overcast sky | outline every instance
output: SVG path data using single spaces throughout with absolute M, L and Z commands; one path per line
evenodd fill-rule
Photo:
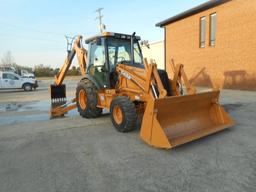
M 132 34 L 134 31 L 144 39 L 151 41 L 163 40 L 163 29 L 154 26 L 155 24 L 174 15 L 207 1 L 208 0 L 129 0 L 125 1 L 115 0 L 78 0 L 74 1 L 70 0 L 0 0 L 0 58 L 6 51 L 11 51 L 16 63 L 22 65 L 33 67 L 38 64 L 42 64 L 54 67 L 60 67 L 62 64 L 66 55 L 66 44 L 65 35 L 73 36 L 77 34 L 82 34 L 85 38 L 99 33 L 98 23 L 95 19 L 96 15 L 95 10 L 100 7 L 104 7 L 103 14 L 104 16 L 103 21 L 107 28 L 107 31 Z

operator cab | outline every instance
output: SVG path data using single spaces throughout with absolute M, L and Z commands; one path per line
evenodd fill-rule
M 115 84 L 117 80 L 117 77 L 115 77 L 115 69 L 118 64 L 122 64 L 129 65 L 140 68 L 144 68 L 143 62 L 143 58 L 139 43 L 140 39 L 140 36 L 122 34 L 105 32 L 103 34 L 90 38 L 85 41 L 88 46 L 87 69 L 87 74 L 93 78 L 94 78 L 100 88 L 114 88 Z

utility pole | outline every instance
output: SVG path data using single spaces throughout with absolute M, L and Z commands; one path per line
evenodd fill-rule
M 94 11 L 99 14 L 98 15 L 98 16 L 94 19 L 99 20 L 99 25 L 100 33 L 104 33 L 103 32 L 105 29 L 106 28 L 102 21 L 103 16 L 102 13 L 103 8 L 98 8 L 98 9 Z

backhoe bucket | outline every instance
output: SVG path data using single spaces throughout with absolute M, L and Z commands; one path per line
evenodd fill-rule
M 55 107 L 65 104 L 67 100 L 66 97 L 66 88 L 65 84 L 59 85 L 60 86 L 54 85 L 52 84 L 50 87 L 51 99 L 52 107 Z
M 201 93 L 193 95 L 180 96 L 176 96 L 153 100 L 148 102 L 144 114 L 140 133 L 140 137 L 148 144 L 158 148 L 164 148 L 169 149 L 200 138 L 222 130 L 231 126 L 235 123 L 218 103 L 219 95 L 220 91 L 213 91 L 211 92 Z

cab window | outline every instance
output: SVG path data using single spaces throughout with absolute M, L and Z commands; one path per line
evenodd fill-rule
M 97 39 L 88 46 L 90 46 L 90 50 L 89 65 L 87 69 L 90 75 L 91 76 L 95 78 L 100 87 L 105 87 L 103 88 L 109 87 L 109 81 L 108 77 L 106 64 L 105 59 L 105 48 L 104 43 L 105 45 L 105 40 L 103 39 Z
M 108 54 L 110 70 L 111 72 L 115 67 L 116 65 L 120 63 L 124 63 L 128 64 L 128 65 L 132 63 L 131 58 L 131 41 L 129 40 L 123 39 L 119 39 L 109 38 L 108 41 Z M 143 66 L 142 63 L 142 55 L 137 41 L 135 41 L 133 47 L 134 45 L 134 65 L 139 66 Z
M 92 43 L 90 53 L 90 58 L 89 65 L 98 66 L 103 66 L 105 62 L 105 58 L 104 47 L 100 41 L 98 42 Z
M 129 42 L 126 42 L 121 45 L 117 45 L 112 42 L 113 43 L 108 46 L 109 63 L 110 67 L 110 71 L 113 71 L 116 65 L 116 64 L 124 62 L 130 62 L 130 53 L 129 55 L 130 47 L 129 48 L 130 44 Z
M 140 49 L 138 43 L 134 43 L 134 62 L 137 63 L 142 63 L 142 57 Z
M 19 78 L 14 75 L 6 73 L 3 73 L 3 79 L 17 80 L 19 80 Z

